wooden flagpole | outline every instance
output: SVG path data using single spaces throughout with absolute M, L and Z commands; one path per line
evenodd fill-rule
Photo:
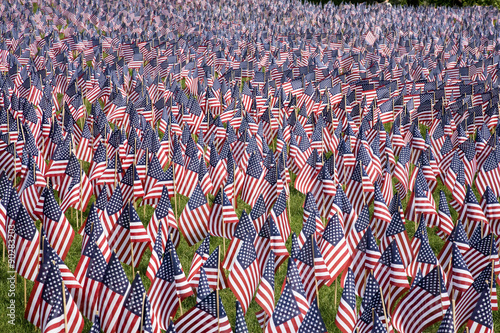
M 319 291 L 315 268 L 315 262 L 314 243 L 314 234 L 311 234 L 311 245 L 312 251 L 313 265 L 314 273 L 315 285 L 317 300 L 317 305 L 319 309 Z
M 142 299 L 142 304 L 141 315 L 141 319 L 140 323 L 139 332 L 142 332 L 143 330 L 144 313 L 145 309 L 145 305 L 146 293 L 144 293 Z
M 216 296 L 216 303 L 217 319 L 218 333 L 220 333 L 220 329 L 219 312 L 219 292 L 220 274 L 220 244 L 219 246 L 218 256 L 217 267 L 217 277 Z
M 179 306 L 180 308 L 181 315 L 183 315 L 183 309 L 180 296 L 177 294 Z M 170 256 L 172 261 L 172 265 L 175 265 L 173 256 L 172 251 L 172 249 L 169 249 Z
M 68 324 L 67 319 L 66 302 L 65 287 L 64 280 L 62 280 L 62 289 L 63 305 L 64 319 L 64 323 L 65 333 L 68 333 Z M 53 264 L 55 265 L 55 263 L 53 260 Z

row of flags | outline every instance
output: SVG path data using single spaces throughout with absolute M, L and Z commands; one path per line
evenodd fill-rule
M 259 305 L 256 318 L 264 332 L 327 332 L 318 303 L 321 288 L 344 288 L 334 324 L 343 332 L 419 332 L 440 321 L 439 332 L 453 332 L 466 323 L 470 332 L 493 332 L 492 312 L 498 309 L 496 286 L 500 265 L 498 250 L 500 243 L 500 158 L 496 149 L 499 139 L 499 54 L 497 8 L 463 9 L 336 5 L 318 6 L 287 1 L 226 4 L 193 1 L 179 7 L 169 3 L 92 3 L 86 7 L 65 0 L 31 7 L 18 4 L 2 4 L 0 57 L 0 234 L 4 244 L 15 244 L 15 271 L 25 279 L 34 281 L 24 317 L 44 332 L 83 331 L 84 317 L 93 322 L 92 332 L 206 332 L 247 332 L 245 316 L 253 299 Z M 295 234 L 290 225 L 290 199 L 295 190 L 305 195 L 301 231 Z M 130 283 L 121 264 L 137 269 L 148 248 L 152 252 L 145 275 L 152 284 L 147 291 L 139 271 Z M 83 236 L 80 258 L 74 273 L 64 264 L 76 232 Z M 236 298 L 236 326 L 231 328 L 219 291 L 229 288 Z M 181 238 L 196 249 L 187 277 L 177 253 Z M 87 215 L 75 231 L 65 215 L 70 207 Z M 287 268 L 279 299 L 276 303 L 275 273 L 284 262 Z M 446 242 L 436 256 L 428 237 L 430 227 Z M 228 249 L 209 250 L 212 236 L 229 240 Z M 147 225 L 139 218 L 140 206 L 155 208 Z M 181 302 L 196 295 L 196 306 L 184 312 Z M 239 198 L 251 208 L 235 214 Z M 415 235 L 408 237 L 407 221 L 415 223 Z M 179 196 L 189 197 L 181 212 Z M 291 252 L 285 245 L 291 238 Z

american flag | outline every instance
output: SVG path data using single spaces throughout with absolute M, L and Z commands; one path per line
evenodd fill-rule
M 163 257 L 163 253 L 165 248 L 163 244 L 163 231 L 162 220 L 158 224 L 158 230 L 154 242 L 152 241 L 153 245 L 151 250 L 152 251 L 147 270 L 146 275 L 153 283 L 157 272 L 160 266 Z
M 441 322 L 437 332 L 440 333 L 455 333 L 454 318 L 453 311 L 453 307 L 450 306 L 446 312 L 442 321 Z
M 104 275 L 103 284 L 98 305 L 99 311 L 101 314 L 101 322 L 103 331 L 113 331 L 116 329 L 125 297 L 130 287 L 130 284 L 119 260 L 113 252 Z
M 111 256 L 111 251 L 109 247 L 108 241 L 104 230 L 102 224 L 97 208 L 97 202 L 91 204 L 90 210 L 85 223 L 82 226 L 80 233 L 82 236 L 82 253 L 86 246 L 88 242 L 96 242 L 108 263 Z
M 373 323 L 373 317 L 385 316 L 384 315 L 382 300 L 382 297 L 379 284 L 371 272 L 366 278 L 366 284 L 360 309 L 360 315 L 358 321 L 356 325 L 356 331 L 359 331 L 361 333 L 365 333 L 371 331 Z
M 120 216 L 116 222 L 109 236 L 109 241 L 110 247 L 114 249 L 117 257 L 123 262 L 128 265 L 138 266 L 146 249 L 150 246 L 151 240 L 144 227 L 138 215 L 131 202 L 129 202 L 124 208 Z
M 445 193 L 441 190 L 440 192 L 438 213 L 439 219 L 438 234 L 442 235 L 443 238 L 450 235 L 454 227 L 454 226 Z
M 354 330 L 357 322 L 355 284 L 354 274 L 350 268 L 347 268 L 346 275 L 344 281 L 344 287 L 339 307 L 337 313 L 335 323 L 338 328 L 344 333 L 352 333 Z
M 229 200 L 222 186 L 221 188 L 217 193 L 215 197 L 210 216 L 208 223 L 208 229 L 212 235 L 219 237 L 224 237 L 230 239 L 232 238 L 236 223 L 238 223 L 238 218 L 235 211 L 233 206 Z M 248 220 L 248 217 L 245 218 Z M 236 229 L 238 228 L 236 225 Z
M 194 254 L 191 265 L 187 280 L 193 288 L 197 288 L 199 277 L 199 271 L 200 269 L 208 258 L 210 254 L 209 249 L 210 251 L 210 234 L 207 235 Z
M 299 244 L 301 248 L 311 235 L 314 235 L 315 238 L 319 238 L 319 236 L 324 230 L 324 226 L 319 212 L 317 208 L 316 202 L 314 196 L 311 192 L 308 192 L 305 199 L 303 211 L 303 217 L 302 221 L 303 223 L 303 227 L 299 235 Z
M 11 194 L 11 200 L 13 207 L 18 207 L 17 216 L 15 220 L 15 268 L 18 274 L 25 278 L 33 281 L 36 278 L 38 270 L 40 239 L 39 233 L 35 226 L 33 221 L 24 207 L 20 202 L 16 205 L 12 196 L 18 196 L 13 188 L 13 194 Z
M 220 257 L 220 250 L 221 252 L 220 246 L 213 251 L 204 263 L 203 267 L 207 275 L 208 282 L 210 287 L 215 290 L 221 290 L 227 288 L 228 285 L 225 273 L 221 266 Z
M 287 240 L 291 232 L 289 218 L 286 209 L 286 201 L 287 195 L 285 189 L 283 189 L 273 207 L 271 211 L 271 216 L 273 220 L 276 224 L 278 228 L 283 244 Z
M 203 332 L 210 332 L 231 333 L 232 331 L 230 324 L 221 300 L 218 294 L 218 291 L 213 291 L 212 293 L 196 304 L 196 306 L 191 309 L 178 319 L 175 323 L 175 328 L 178 333 L 185 333 L 198 331 Z
M 244 312 L 239 301 L 236 301 L 236 318 L 235 329 L 235 333 L 247 333 L 249 332 L 247 326 L 244 316 Z
M 189 246 L 191 246 L 205 238 L 208 232 L 207 228 L 207 224 L 211 209 L 207 201 L 199 184 L 197 184 L 190 196 L 188 201 L 179 219 L 179 226 Z
M 459 292 L 466 292 L 467 290 L 472 284 L 474 280 L 467 266 L 457 245 L 453 243 L 452 256 L 452 260 L 450 268 L 447 274 L 448 286 L 448 291 L 449 295 L 453 297 L 454 300 Z
M 381 239 L 381 243 L 380 247 L 382 252 L 395 240 L 404 266 L 407 267 L 410 263 L 412 259 L 412 249 L 410 245 L 410 241 L 404 224 L 398 211 L 392 215 L 391 220 L 383 238 Z
M 480 204 L 485 216 L 489 222 L 492 226 L 495 233 L 498 234 L 498 229 L 500 218 L 500 204 L 498 200 L 493 192 L 489 186 L 487 186 L 485 191 L 481 197 Z
M 71 289 L 72 292 L 78 292 L 82 290 L 82 286 L 79 281 L 77 281 L 73 274 L 50 246 L 50 245 L 46 238 L 43 238 L 43 247 L 41 248 L 42 254 L 39 271 L 30 294 L 29 300 L 26 306 L 25 315 L 25 319 L 32 323 L 36 326 L 40 326 L 40 312 L 42 301 L 41 295 L 44 287 L 44 282 L 50 269 L 51 269 L 50 265 L 55 265 L 61 273 L 61 277 L 67 287 Z
M 405 295 L 392 313 L 392 322 L 395 329 L 401 332 L 419 332 L 441 319 L 450 305 L 450 301 L 445 287 L 440 267 L 436 267 L 413 286 L 409 293 Z M 408 316 L 409 311 L 415 315 Z
M 105 258 L 96 243 L 90 240 L 87 244 L 78 263 L 75 273 L 80 282 L 84 288 L 79 290 L 71 290 L 76 303 L 82 312 L 84 316 L 90 319 L 93 315 L 97 308 L 99 297 L 102 287 L 102 283 L 107 265 Z
M 482 293 L 482 292 L 486 290 L 494 296 L 496 296 L 496 292 L 494 290 L 490 290 L 491 280 L 490 282 L 492 265 L 488 264 L 465 293 L 464 292 L 457 301 L 456 305 L 455 318 L 455 325 L 459 327 L 466 323 L 471 316 Z M 494 305 L 493 301 L 495 300 L 491 297 L 490 306 Z
M 376 235 L 384 235 L 385 232 L 388 226 L 391 221 L 391 216 L 384 198 L 377 183 L 374 186 L 374 202 L 373 200 L 374 205 L 372 219 L 371 224 L 374 231 Z
M 162 193 L 152 217 L 146 229 L 149 236 L 153 245 L 156 240 L 159 229 L 159 224 L 162 223 L 163 224 L 162 233 L 162 253 L 164 250 L 170 234 L 173 239 L 174 245 L 178 245 L 180 240 L 180 236 L 177 227 L 177 223 L 174 212 L 173 212 L 169 196 L 169 192 L 166 186 L 163 186 Z
M 136 169 L 134 165 L 131 165 L 126 171 L 123 177 L 120 182 L 121 186 L 122 194 L 122 200 L 125 202 L 131 201 L 133 202 L 139 198 L 143 197 L 145 193 L 140 179 Z
M 100 319 L 99 314 L 98 316 L 97 312 L 93 318 L 93 323 L 89 333 L 99 333 L 101 332 Z
M 419 269 L 425 277 L 426 275 L 436 267 L 441 267 L 438 260 L 434 254 L 430 245 L 427 237 L 422 240 L 418 249 L 411 263 L 407 268 L 407 272 L 409 276 L 415 276 L 415 275 Z
M 164 253 L 164 257 L 148 292 L 148 297 L 150 298 L 152 310 L 156 317 L 160 328 L 166 330 L 169 325 L 170 318 L 174 317 L 180 303 L 179 295 L 177 294 L 174 267 L 174 263 L 172 259 L 172 255 L 169 251 Z
M 475 224 L 485 222 L 483 223 L 488 223 L 488 222 L 481 207 L 478 202 L 476 197 L 469 185 L 467 185 L 466 193 L 461 212 L 459 219 L 463 221 L 467 221 L 470 224 Z
M 352 253 L 366 232 L 369 226 L 370 218 L 368 205 L 364 205 L 357 219 L 354 223 L 354 226 L 351 228 L 347 237 L 347 242 L 351 253 Z
M 489 288 L 485 288 L 481 293 L 477 302 L 475 308 L 470 317 L 467 323 L 467 330 L 470 332 L 481 332 L 488 333 L 493 332 L 493 316 L 490 297 L 491 293 Z
M 361 213 L 363 206 L 369 204 L 373 195 L 371 194 L 374 192 L 374 188 L 373 184 L 365 171 L 361 161 L 360 161 L 353 170 L 351 177 L 346 184 L 346 194 L 353 207 L 355 211 L 359 214 Z M 359 195 L 359 193 L 363 193 L 363 195 Z
M 69 222 L 61 210 L 54 196 L 53 190 L 47 187 L 43 192 L 43 214 L 41 215 L 43 227 L 46 231 L 47 237 L 53 248 L 60 256 L 63 261 L 66 258 L 74 238 L 74 231 Z
M 57 266 L 52 263 L 48 263 L 45 268 L 43 279 L 39 281 L 43 284 L 43 289 L 41 293 L 40 326 L 42 332 L 51 333 L 59 332 L 66 329 L 72 332 L 82 332 L 84 324 L 83 318 L 77 308 L 70 294 L 65 287 L 63 281 L 61 274 Z
M 211 293 L 211 289 L 208 283 L 208 279 L 204 269 L 202 268 L 204 267 L 200 267 L 199 272 L 199 279 L 198 286 L 196 294 L 196 301 L 199 302 L 202 300 Z
M 262 181 L 264 177 L 264 174 L 262 166 L 261 157 L 256 153 L 252 153 L 248 162 L 248 167 L 247 167 L 241 194 L 241 199 L 245 202 L 251 206 L 255 205 L 261 190 Z
M 493 235 L 491 233 L 486 236 L 475 243 L 470 243 L 470 248 L 463 256 L 468 268 L 475 280 L 488 264 L 492 261 L 494 262 L 494 270 L 497 275 L 500 273 L 500 264 L 498 255 L 498 251 L 495 243 L 493 239 Z
M 470 248 L 469 241 L 463 225 L 460 220 L 458 220 L 450 235 L 441 249 L 440 253 L 438 254 L 438 258 L 443 268 L 444 267 L 448 267 L 452 254 L 452 245 L 455 244 L 459 249 L 462 255 L 466 253 Z
M 329 221 L 322 234 L 322 236 L 318 243 L 318 245 L 330 275 L 330 281 L 326 284 L 331 285 L 349 264 L 351 256 L 350 257 L 349 249 L 344 236 L 344 232 L 339 220 L 338 214 L 335 214 Z
M 382 294 L 385 295 L 384 299 L 386 306 L 386 308 L 390 310 L 397 299 L 405 293 L 410 287 L 408 283 L 407 276 L 397 245 L 394 239 L 387 248 L 383 252 L 379 261 L 374 271 L 374 276 L 379 283 L 382 290 Z
M 247 238 L 253 242 L 256 236 L 256 231 L 246 211 L 243 211 L 234 231 L 233 235 L 224 259 L 222 266 L 224 269 L 231 270 L 241 247 Z
M 163 193 L 164 186 L 168 189 L 169 195 L 173 195 L 174 190 L 173 185 L 173 173 L 169 178 L 170 171 L 172 171 L 171 165 L 168 170 L 164 172 L 156 154 L 153 154 L 152 158 L 148 165 L 147 174 L 145 181 L 144 189 L 145 193 L 142 205 L 146 204 L 155 207 Z
M 317 293 L 322 285 L 330 281 L 331 279 L 328 269 L 324 261 L 320 251 L 312 234 L 308 239 L 295 258 L 297 268 L 300 273 L 308 302 L 310 304 L 315 296 L 318 297 Z
M 304 318 L 304 315 L 300 308 L 292 289 L 290 282 L 286 278 L 284 289 L 281 294 L 280 298 L 264 332 L 267 333 L 278 333 L 297 332 Z
M 111 235 L 113 229 L 117 221 L 121 215 L 124 208 L 125 204 L 122 199 L 122 194 L 120 184 L 117 184 L 107 204 L 102 218 L 103 222 L 104 229 L 107 236 Z
M 189 157 L 189 162 L 185 161 L 185 165 L 184 171 L 181 177 L 178 177 L 176 172 L 176 190 L 181 194 L 189 197 L 195 189 L 199 184 L 198 180 L 199 176 L 199 166 L 200 160 L 198 159 L 197 152 L 193 152 L 191 157 L 188 151 L 186 153 L 186 157 L 190 156 Z M 202 160 L 201 163 L 205 163 Z M 190 147 L 188 144 L 188 148 Z
M 125 297 L 121 311 L 120 317 L 117 327 L 117 331 L 127 333 L 142 331 L 152 333 L 161 333 L 153 311 L 151 311 L 151 304 L 139 274 L 137 272 L 134 280 Z
M 318 304 L 317 296 L 311 303 L 311 305 L 299 328 L 298 333 L 304 333 L 308 332 L 315 333 L 326 333 L 327 329 L 320 312 Z
M 368 227 L 366 232 L 360 240 L 355 249 L 352 256 L 352 261 L 350 265 L 353 271 L 356 282 L 356 291 L 358 295 L 362 296 L 366 281 L 365 277 L 367 273 L 375 269 L 381 256 L 380 250 L 374 237 L 370 227 Z
M 261 275 L 260 284 L 255 297 L 256 303 L 263 309 L 257 312 L 257 316 L 259 319 L 259 313 L 264 312 L 261 316 L 263 320 L 261 326 L 264 327 L 267 323 L 267 319 L 271 317 L 274 311 L 275 303 L 275 295 L 274 291 L 275 279 L 275 256 L 273 251 L 271 250 L 269 254 L 264 268 Z
M 231 274 L 228 281 L 229 286 L 240 302 L 245 314 L 253 297 L 258 285 L 261 273 L 259 267 L 259 263 L 253 242 L 255 237 L 250 234 L 247 234 L 240 247 L 233 263 L 231 270 Z
M 489 154 L 484 162 L 481 166 L 477 174 L 475 183 L 479 193 L 484 193 L 486 189 L 486 186 L 489 186 L 497 196 L 500 194 L 500 172 L 498 167 L 499 165 L 498 157 L 496 152 L 492 152 L 494 153 Z

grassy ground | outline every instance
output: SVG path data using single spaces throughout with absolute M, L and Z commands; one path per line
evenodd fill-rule
M 0 332 L 35 332 L 40 331 L 24 319 L 24 283 L 22 278 L 18 277 L 15 299 L 16 310 L 15 326 L 9 325 L 7 315 L 7 307 L 10 303 L 8 292 L 9 285 L 7 279 L 10 275 L 6 261 L 0 261 Z M 335 283 L 330 287 L 324 287 L 320 289 L 320 309 L 327 328 L 329 332 L 340 332 L 335 325 L 335 318 L 338 305 L 341 295 L 341 288 L 335 289 Z M 290 203 L 290 218 L 292 231 L 298 234 L 302 227 L 302 205 L 306 196 L 292 188 Z M 192 258 L 197 246 L 189 247 L 182 237 L 181 242 L 177 251 L 186 275 L 190 267 Z M 67 266 L 74 271 L 80 257 L 82 237 L 76 234 L 66 261 Z M 220 292 L 224 306 L 233 327 L 235 322 L 235 298 L 229 288 Z M 255 314 L 260 308 L 253 300 L 246 315 L 246 320 L 250 332 L 261 332 Z M 147 290 L 151 282 L 145 276 L 151 251 L 147 250 L 143 257 L 138 270 Z M 286 263 L 280 269 L 276 275 L 275 288 L 276 302 L 280 294 L 280 289 L 286 274 Z M 432 249 L 437 254 L 444 243 L 435 233 L 434 229 L 429 229 L 429 238 Z M 153 213 L 153 209 L 149 206 L 144 210 L 139 206 L 137 210 L 142 221 L 146 227 Z M 77 227 L 76 211 L 69 209 L 66 215 L 76 231 Z M 184 312 L 195 305 L 195 297 L 193 296 L 183 301 Z M 179 216 L 188 200 L 185 196 L 179 198 L 177 215 Z M 451 195 L 439 181 L 439 185 L 434 194 L 434 199 L 438 202 L 440 189 L 445 190 L 450 201 Z M 244 209 L 249 213 L 251 208 L 240 200 L 237 211 L 239 217 Z M 211 251 L 223 243 L 221 239 L 212 237 L 211 246 Z M 495 330 L 500 330 L 500 314 L 494 312 Z M 410 222 L 406 224 L 408 233 L 411 239 L 414 233 L 414 223 Z M 132 270 L 130 266 L 123 265 L 130 281 L 132 281 Z M 425 330 L 425 332 L 436 332 L 439 326 L 437 324 Z M 86 318 L 84 332 L 89 332 L 91 324 Z M 27 298 L 34 283 L 27 281 Z M 456 220 L 457 216 L 456 212 L 452 210 L 453 219 Z M 290 252 L 291 241 L 289 240 L 287 246 Z M 89 211 L 83 213 L 84 220 Z M 229 241 L 226 241 L 226 249 L 229 245 Z

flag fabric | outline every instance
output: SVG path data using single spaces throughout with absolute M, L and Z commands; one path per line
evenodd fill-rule
M 55 251 L 58 253 L 62 260 L 66 258 L 74 238 L 74 231 L 57 202 L 54 196 L 53 190 L 49 188 L 45 188 L 42 194 L 43 196 L 43 212 L 41 215 L 42 223 L 48 239 Z
M 18 209 L 17 216 L 15 220 L 15 235 L 14 239 L 15 245 L 15 268 L 17 273 L 25 278 L 33 281 L 36 277 L 38 272 L 39 250 L 40 244 L 40 238 L 39 233 L 35 226 L 33 221 L 24 207 L 20 202 L 17 205 L 13 202 L 12 204 L 19 208 Z M 18 198 L 16 193 L 10 195 L 12 201 L 12 196 Z
M 239 301 L 236 301 L 236 314 L 235 333 L 247 333 L 249 332 L 247 326 L 244 316 L 244 312 Z
M 101 323 L 103 331 L 113 331 L 117 327 L 124 301 L 130 287 L 130 284 L 118 258 L 113 252 L 104 274 L 103 284 L 100 296 L 98 308 L 101 315 Z
M 348 246 L 345 240 L 344 233 L 337 214 L 335 214 L 329 221 L 323 232 L 322 236 L 318 244 L 321 253 L 330 275 L 330 281 L 326 284 L 331 285 L 349 264 L 351 256 L 350 255 Z
M 199 277 L 199 271 L 208 258 L 210 254 L 209 249 L 210 251 L 210 234 L 207 235 L 194 254 L 191 265 L 187 280 L 193 288 L 197 288 Z
M 326 333 L 327 329 L 325 324 L 323 320 L 318 306 L 318 301 L 316 297 L 311 303 L 310 307 L 299 328 L 298 333 L 312 332 L 313 333 Z
M 208 233 L 207 225 L 209 218 L 211 209 L 202 191 L 202 190 L 198 183 L 189 197 L 189 200 L 179 218 L 179 227 L 185 238 L 189 246 L 191 246 L 205 238 Z
M 410 290 L 410 292 L 403 297 L 392 313 L 392 321 L 394 328 L 401 332 L 413 332 L 420 331 L 438 321 L 443 317 L 450 304 L 449 298 L 444 283 L 440 267 L 436 267 L 426 275 L 421 278 Z M 408 316 L 409 310 L 416 315 Z
M 215 289 L 221 290 L 227 288 L 228 284 L 225 273 L 222 267 L 220 259 L 220 245 L 212 252 L 203 265 L 204 270 L 205 270 L 210 288 Z
M 340 303 L 337 313 L 335 323 L 338 328 L 344 333 L 350 333 L 354 331 L 357 322 L 355 286 L 354 274 L 350 268 L 348 268 L 346 275 Z
M 44 286 L 40 296 L 41 297 L 40 318 L 40 327 L 42 332 L 58 332 L 67 329 L 73 332 L 82 332 L 84 325 L 83 319 L 70 294 L 64 286 L 60 271 L 56 265 L 49 263 L 44 273 L 43 284 Z
M 175 328 L 178 333 L 199 331 L 202 332 L 215 332 L 228 333 L 232 332 L 230 324 L 220 298 L 217 291 L 213 291 L 210 295 L 206 296 L 202 301 L 198 302 L 196 306 L 191 309 L 175 321 Z
M 254 238 L 251 235 L 247 235 L 246 239 L 244 239 L 232 266 L 228 282 L 230 288 L 236 296 L 242 308 L 244 314 L 247 310 L 253 297 L 258 285 L 261 273 L 259 267 L 257 256 L 253 242 Z
M 477 301 L 475 308 L 470 317 L 467 323 L 467 328 L 469 332 L 484 332 L 486 333 L 493 332 L 493 315 L 492 313 L 490 296 L 491 294 L 489 288 L 485 288 L 482 292 Z
M 466 292 L 467 290 L 472 284 L 474 280 L 465 262 L 461 253 L 456 244 L 453 244 L 452 259 L 450 269 L 448 272 L 448 281 L 449 285 L 448 290 L 449 295 L 456 299 L 456 292 Z
M 153 333 L 159 333 L 160 330 L 155 319 L 154 312 L 151 311 L 151 305 L 148 296 L 144 287 L 139 273 L 136 273 L 134 280 L 125 297 L 118 322 L 117 329 L 120 332 L 133 332 L 142 331 Z
M 263 318 L 261 326 L 265 327 L 267 323 L 267 319 L 271 317 L 274 311 L 275 303 L 274 284 L 275 286 L 275 256 L 273 251 L 271 250 L 268 256 L 267 261 L 260 280 L 260 284 L 255 297 L 256 302 L 262 309 L 265 314 L 262 315 Z M 262 313 L 260 311 L 256 313 Z
M 379 283 L 382 290 L 382 294 L 385 295 L 384 299 L 387 309 L 390 310 L 398 299 L 408 290 L 410 289 L 407 278 L 407 274 L 395 240 L 393 240 L 389 246 L 385 250 L 382 254 L 380 259 L 374 271 L 374 276 Z
M 238 254 L 242 245 L 247 239 L 253 242 L 256 236 L 256 231 L 253 224 L 250 219 L 246 211 L 243 211 L 239 220 L 237 224 L 223 262 L 223 268 L 227 270 L 231 270 Z
M 80 282 L 83 287 L 81 290 L 72 290 L 72 294 L 78 307 L 82 312 L 83 315 L 88 318 L 92 318 L 96 311 L 98 311 L 98 303 L 103 285 L 104 276 L 107 267 L 107 263 L 102 253 L 97 244 L 93 242 L 89 242 L 78 264 L 77 271 L 81 272 Z
M 128 265 L 138 266 L 146 249 L 150 246 L 151 241 L 138 215 L 131 202 L 129 202 L 124 208 L 120 216 L 114 226 L 109 237 L 109 241 L 110 247 L 114 249 L 117 256 L 121 261 Z

